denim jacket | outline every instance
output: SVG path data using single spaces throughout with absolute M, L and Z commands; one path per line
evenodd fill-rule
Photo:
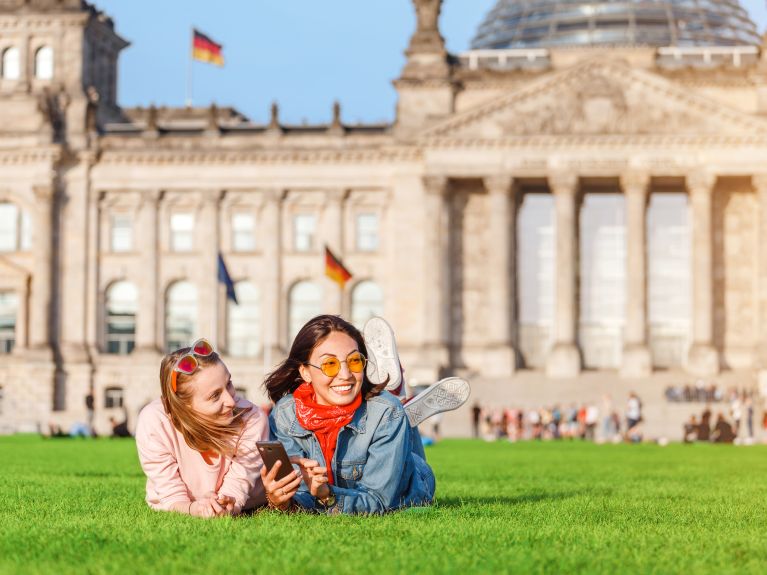
M 336 506 L 329 511 L 349 514 L 379 514 L 402 507 L 429 504 L 434 496 L 435 482 L 433 472 L 426 462 L 417 429 L 411 428 L 400 401 L 390 393 L 385 392 L 362 402 L 354 414 L 352 421 L 339 432 L 336 448 L 331 465 L 334 481 L 331 487 L 336 498 Z M 326 463 L 319 444 L 313 433 L 303 428 L 297 419 L 293 394 L 280 398 L 269 416 L 271 434 L 283 443 L 289 456 L 306 457 L 317 461 L 324 467 Z M 308 488 L 303 481 L 294 498 L 298 504 L 307 509 L 320 510 L 324 509 L 309 492 Z

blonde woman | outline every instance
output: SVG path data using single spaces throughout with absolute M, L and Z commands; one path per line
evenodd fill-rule
M 301 482 L 301 476 L 293 472 L 279 482 L 275 480 L 277 467 L 267 474 L 255 445 L 257 441 L 270 439 L 267 416 L 256 405 L 236 396 L 229 371 L 219 356 L 205 339 L 200 339 L 191 346 L 168 354 L 162 361 L 160 371 L 161 398 L 150 403 L 140 413 L 135 435 L 140 462 L 146 477 L 146 502 L 155 510 L 172 511 L 199 517 L 234 515 L 266 504 L 283 509 L 287 507 Z

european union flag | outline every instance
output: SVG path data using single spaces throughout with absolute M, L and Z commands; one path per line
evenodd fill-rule
M 219 251 L 218 258 L 218 281 L 224 284 L 226 288 L 227 299 L 232 301 L 236 304 L 238 304 L 235 291 L 234 284 L 229 273 L 221 253 Z

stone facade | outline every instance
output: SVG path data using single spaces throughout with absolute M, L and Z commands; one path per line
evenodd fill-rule
M 329 125 L 291 126 L 281 123 L 276 105 L 269 125 L 255 125 L 232 109 L 121 109 L 115 101 L 118 53 L 125 45 L 108 18 L 79 1 L 0 1 L 0 52 L 15 46 L 21 55 L 19 76 L 0 80 L 0 206 L 11 205 L 31 219 L 32 238 L 0 253 L 0 293 L 15 294 L 14 348 L 0 363 L 0 430 L 25 430 L 86 420 L 83 398 L 93 391 L 100 432 L 121 401 L 132 415 L 157 393 L 157 370 L 168 341 L 171 293 L 182 282 L 193 287 L 194 335 L 206 335 L 222 350 L 237 386 L 260 400 L 262 375 L 282 358 L 300 315 L 298 307 L 355 317 L 357 288 L 368 282 L 383 298 L 372 304 L 394 324 L 409 379 L 424 382 L 453 371 L 501 381 L 523 372 L 544 385 L 553 378 L 577 378 L 595 356 L 631 386 L 655 376 L 656 360 L 648 339 L 649 259 L 664 256 L 648 251 L 647 205 L 655 194 L 685 194 L 689 246 L 690 310 L 685 359 L 673 367 L 683 375 L 711 377 L 723 370 L 743 370 L 754 378 L 767 358 L 767 215 L 767 52 L 737 47 L 711 56 L 702 48 L 675 58 L 652 47 L 599 48 L 588 47 L 448 56 L 437 24 L 441 0 L 414 0 L 419 22 L 407 52 L 407 64 L 395 84 L 399 95 L 396 121 L 390 125 L 345 126 L 338 107 Z M 553 243 L 553 259 L 538 279 L 552 294 L 521 289 L 521 208 L 532 195 L 548 198 L 555 235 L 533 226 Z M 235 355 L 230 308 L 217 275 L 217 254 L 222 253 L 234 282 L 249 281 L 259 294 L 249 325 L 256 351 Z M 592 339 L 585 336 L 582 303 L 618 265 L 624 278 L 621 316 Z M 110 289 L 121 282 L 131 284 L 137 295 L 130 354 L 111 353 L 106 326 Z M 584 270 L 581 221 L 591 196 L 612 197 L 622 216 L 595 233 L 594 245 L 618 263 Z M 341 257 L 355 277 L 341 292 L 324 275 L 323 245 Z M 36 53 L 43 45 L 54 49 L 53 77 L 36 78 Z M 194 222 L 184 250 L 171 224 L 179 213 Z M 250 247 L 237 246 L 235 221 L 254 222 Z M 360 247 L 360 217 L 374 221 L 374 245 Z M 129 246 L 115 250 L 116 222 L 128 222 Z M 296 239 L 302 215 L 315 227 L 306 247 Z M 609 251 L 616 237 L 623 248 L 618 256 Z M 295 299 L 305 288 L 308 300 Z

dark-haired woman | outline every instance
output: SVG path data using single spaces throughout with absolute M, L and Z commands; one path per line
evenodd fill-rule
M 434 497 L 435 477 L 426 460 L 416 424 L 412 425 L 400 400 L 384 389 L 391 378 L 375 384 L 366 377 L 367 349 L 362 334 L 353 326 L 337 316 L 323 315 L 310 320 L 299 332 L 294 341 L 288 357 L 266 380 L 265 387 L 275 406 L 270 415 L 271 432 L 284 444 L 289 455 L 302 459 L 301 469 L 304 481 L 293 499 L 304 508 L 334 513 L 361 514 L 381 513 L 410 506 L 428 505 Z M 465 386 L 460 392 L 468 396 L 468 383 L 454 378 L 442 391 L 448 393 L 458 382 Z M 462 396 L 455 398 L 456 407 L 466 399 Z M 445 397 L 444 392 L 433 396 Z

